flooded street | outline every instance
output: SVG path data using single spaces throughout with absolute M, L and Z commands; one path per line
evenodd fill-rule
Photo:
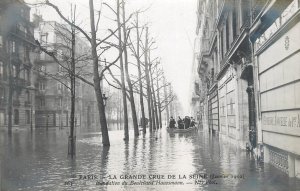
M 154 133 L 148 133 L 145 137 L 141 136 L 137 139 L 132 138 L 133 132 L 129 132 L 131 136 L 129 143 L 123 143 L 123 131 L 110 131 L 111 145 L 109 149 L 104 149 L 101 144 L 101 136 L 99 132 L 77 132 L 77 151 L 75 160 L 67 157 L 67 131 L 56 129 L 36 129 L 35 131 L 25 130 L 13 132 L 12 137 L 8 137 L 7 132 L 1 132 L 0 137 L 1 149 L 1 191 L 7 191 L 26 190 L 30 191 L 47 190 L 248 190 L 270 190 L 274 191 L 291 190 L 300 190 L 300 182 L 289 178 L 282 172 L 266 164 L 259 164 L 247 153 L 228 143 L 201 131 L 184 134 L 168 134 L 164 128 Z M 122 185 L 123 181 L 134 185 Z

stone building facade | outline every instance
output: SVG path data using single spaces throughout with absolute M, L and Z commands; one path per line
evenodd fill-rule
M 36 97 L 36 121 L 37 127 L 63 127 L 69 125 L 71 96 L 70 93 L 70 80 L 66 68 L 69 67 L 66 57 L 70 56 L 70 51 L 67 47 L 71 47 L 71 36 L 70 29 L 66 26 L 53 21 L 43 21 L 41 17 L 35 15 L 35 38 L 39 41 L 41 45 L 49 50 L 54 52 L 62 65 L 57 64 L 50 56 L 43 52 L 41 52 L 39 59 L 36 61 L 37 65 L 37 69 L 39 72 L 37 81 L 35 85 L 37 90 Z M 75 117 L 75 125 L 82 127 L 90 127 L 97 124 L 97 114 L 95 94 L 94 93 L 93 88 L 78 79 L 76 80 Z M 90 48 L 84 40 L 77 36 L 76 35 L 75 56 L 77 71 L 81 71 L 80 75 L 81 75 L 86 79 L 91 81 L 92 71 L 89 55 Z
M 237 144 L 242 148 L 252 150 L 258 158 L 271 163 L 292 177 L 299 177 L 300 172 L 299 151 L 300 138 L 299 99 L 299 52 L 299 34 L 300 30 L 299 17 L 299 0 L 276 1 L 250 0 L 199 0 L 197 15 L 198 19 L 196 31 L 197 37 L 200 41 L 200 49 L 198 59 L 198 71 L 200 82 L 199 86 L 200 92 L 200 109 L 202 117 L 202 126 L 207 130 Z
M 263 147 L 264 155 L 264 161 L 272 164 L 286 173 L 291 177 L 296 177 L 300 178 L 300 123 L 300 67 L 299 63 L 300 59 L 300 40 L 299 36 L 300 32 L 300 2 L 297 0 L 291 0 L 287 1 L 262 2 L 260 7 L 255 7 L 255 11 L 252 17 L 253 21 L 251 26 L 250 35 L 250 39 L 253 45 L 254 75 L 257 83 L 255 85 L 257 100 L 257 107 L 258 143 Z
M 34 66 L 34 61 L 37 55 L 33 33 L 34 26 L 30 21 L 30 8 L 23 1 L 9 0 L 4 0 L 0 2 L 0 84 L 0 129 L 7 129 L 12 130 L 18 128 L 35 128 L 35 102 L 34 98 L 35 90 L 34 88 L 35 74 L 33 70 Z

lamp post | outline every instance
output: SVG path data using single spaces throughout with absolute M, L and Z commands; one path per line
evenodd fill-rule
M 107 102 L 108 96 L 107 98 L 104 92 L 102 95 L 102 96 L 104 107 L 103 106 L 104 112 L 105 114 L 105 109 Z

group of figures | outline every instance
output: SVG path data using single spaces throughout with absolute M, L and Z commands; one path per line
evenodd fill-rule
M 176 122 L 174 118 L 172 116 L 170 119 L 169 124 L 169 128 L 187 129 L 191 127 L 193 127 L 197 124 L 196 123 L 193 117 L 185 116 L 185 118 L 183 119 L 180 118 L 180 116 L 178 116 L 177 124 L 177 128 L 176 126 Z

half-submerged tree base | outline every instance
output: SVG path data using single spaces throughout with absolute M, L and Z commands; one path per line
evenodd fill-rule
M 72 157 L 73 158 L 76 154 L 76 136 L 72 137 L 73 136 L 69 136 L 68 139 L 68 156 Z

